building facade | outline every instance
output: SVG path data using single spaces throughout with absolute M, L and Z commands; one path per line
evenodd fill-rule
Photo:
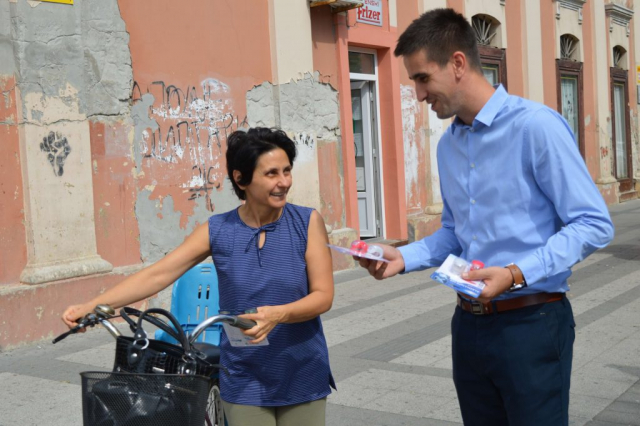
M 637 105 L 640 101 L 636 6 L 633 0 L 193 0 L 188 2 L 112 0 L 0 0 L 0 141 L 5 152 L 0 161 L 0 350 L 62 332 L 59 316 L 64 308 L 102 291 L 169 252 L 210 216 L 239 206 L 228 181 L 224 158 L 229 133 L 250 126 L 280 127 L 290 135 L 299 149 L 290 201 L 316 208 L 324 218 L 331 243 L 345 246 L 358 237 L 410 242 L 432 233 L 440 226 L 441 201 L 435 153 L 437 142 L 451 121 L 439 120 L 426 104 L 418 102 L 401 60 L 392 56 L 397 38 L 413 19 L 432 8 L 451 7 L 466 15 L 477 32 L 485 77 L 515 94 L 543 103 L 561 112 L 576 134 L 576 145 L 605 200 L 610 204 L 638 197 L 640 170 Z M 334 270 L 354 267 L 352 258 L 334 255 Z M 150 303 L 166 304 L 166 294 Z

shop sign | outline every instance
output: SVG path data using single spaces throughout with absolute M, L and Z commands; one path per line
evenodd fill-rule
M 363 6 L 357 9 L 357 22 L 360 22 L 372 25 L 382 26 L 382 0 L 363 0 Z

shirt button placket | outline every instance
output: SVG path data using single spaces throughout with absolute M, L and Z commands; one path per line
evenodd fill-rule
M 469 218 L 470 216 L 471 229 L 477 229 L 473 224 L 475 220 L 475 212 L 471 207 L 475 205 L 476 201 L 472 196 L 474 193 L 476 176 L 475 178 L 475 164 L 474 159 L 475 149 L 477 149 L 475 137 L 471 136 L 470 138 L 473 140 L 474 144 L 470 146 L 469 155 L 470 174 L 469 175 L 470 205 Z M 477 238 L 477 234 L 472 234 L 471 237 L 473 242 L 476 242 Z M 470 128 L 469 131 L 473 135 L 476 129 Z

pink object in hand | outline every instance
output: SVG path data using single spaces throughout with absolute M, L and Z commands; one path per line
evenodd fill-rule
M 483 269 L 485 265 L 484 264 L 482 261 L 476 260 L 472 260 L 470 270 L 474 270 Z
M 351 244 L 351 251 L 358 253 L 363 253 L 361 254 L 367 253 L 368 247 L 367 243 L 358 239 Z

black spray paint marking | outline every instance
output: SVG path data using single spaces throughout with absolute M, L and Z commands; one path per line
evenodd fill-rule
M 148 86 L 146 93 L 154 94 L 155 103 L 150 108 L 150 117 L 156 120 L 158 127 L 155 131 L 146 128 L 142 133 L 142 140 L 138 141 L 143 157 L 169 163 L 178 163 L 191 160 L 193 175 L 190 182 L 184 186 L 189 188 L 189 201 L 205 196 L 207 209 L 214 211 L 210 195 L 212 190 L 221 188 L 225 175 L 219 172 L 220 166 L 218 159 L 222 157 L 224 144 L 231 133 L 239 129 L 248 127 L 247 116 L 242 119 L 233 113 L 228 86 L 214 79 L 209 79 L 202 82 L 200 93 L 194 85 L 182 89 L 161 81 L 151 82 L 151 93 Z M 134 103 L 142 99 L 142 91 L 138 83 L 134 82 L 131 98 Z M 162 125 L 167 119 L 171 123 L 168 128 Z M 183 157 L 186 152 L 188 157 Z
M 46 152 L 48 160 L 53 168 L 54 174 L 57 176 L 62 176 L 64 172 L 63 167 L 66 159 L 71 151 L 71 147 L 68 143 L 67 138 L 62 136 L 59 132 L 54 133 L 52 130 L 47 136 L 43 137 L 43 142 L 39 144 L 41 151 Z

